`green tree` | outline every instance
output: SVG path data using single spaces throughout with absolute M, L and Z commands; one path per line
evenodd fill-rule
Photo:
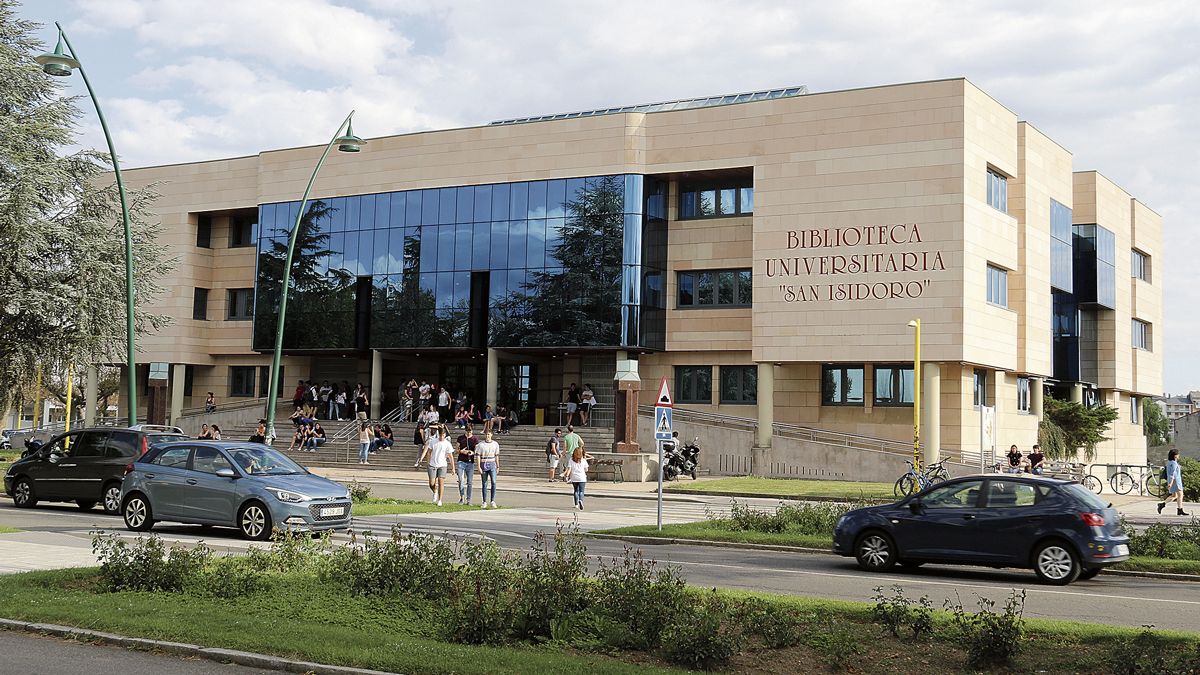
M 1073 454 L 1076 449 L 1083 449 L 1086 460 L 1090 461 L 1094 459 L 1097 445 L 1109 439 L 1104 436 L 1109 427 L 1119 416 L 1116 409 L 1106 404 L 1090 407 L 1077 402 L 1060 400 L 1047 396 L 1044 400 L 1044 417 L 1050 424 L 1043 424 L 1039 429 L 1040 442 L 1047 455 L 1053 458 L 1065 458 Z M 1055 435 L 1061 431 L 1061 442 Z M 1056 426 L 1059 432 L 1053 431 Z
M 124 236 L 116 187 L 104 173 L 111 166 L 107 155 L 93 151 L 66 152 L 75 141 L 75 128 L 81 114 L 74 99 L 62 95 L 59 81 L 43 73 L 33 57 L 47 49 L 33 35 L 41 26 L 16 18 L 14 0 L 0 0 L 0 252 L 0 379 L 0 409 L 19 403 L 23 387 L 34 380 L 39 365 L 47 372 L 65 371 L 67 364 L 111 363 L 123 361 L 126 333 Z M 175 266 L 165 247 L 156 243 L 158 227 L 148 219 L 148 206 L 156 194 L 149 187 L 130 194 L 134 239 L 135 293 L 139 307 L 136 323 L 138 333 L 152 331 L 165 324 L 167 318 L 147 313 L 144 308 L 161 290 L 156 280 Z
M 1170 424 L 1159 405 L 1149 397 L 1142 400 L 1142 418 L 1144 433 L 1147 438 L 1147 444 L 1151 447 L 1164 446 L 1169 440 Z

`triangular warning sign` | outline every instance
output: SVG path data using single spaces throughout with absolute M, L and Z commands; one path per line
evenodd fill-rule
M 667 377 L 662 377 L 659 392 L 654 406 L 663 407 L 673 407 L 673 404 L 668 386 Z
M 656 430 L 658 432 L 671 433 L 671 426 L 667 414 L 660 414 Z

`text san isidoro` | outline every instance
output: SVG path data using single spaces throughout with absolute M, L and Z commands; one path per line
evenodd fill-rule
M 777 285 L 783 300 L 787 302 L 877 300 L 921 297 L 932 282 L 927 273 L 946 270 L 941 251 L 925 249 L 919 225 L 910 223 L 795 230 L 786 231 L 786 247 L 791 257 L 766 258 L 765 276 Z M 845 253 L 821 250 L 843 248 L 869 249 Z M 799 277 L 818 278 L 817 282 L 795 283 Z M 859 280 L 839 279 L 843 275 L 856 275 Z

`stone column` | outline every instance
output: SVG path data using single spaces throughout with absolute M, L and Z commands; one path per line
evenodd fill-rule
M 383 416 L 383 412 L 381 408 L 382 398 L 383 361 L 382 352 L 378 350 L 372 350 L 372 360 L 370 376 L 370 386 L 369 403 L 370 409 L 374 414 L 374 419 L 378 419 Z
M 85 427 L 95 425 L 96 409 L 98 402 L 98 368 L 94 365 L 87 365 L 86 371 L 84 423 Z
M 616 369 L 614 381 L 614 437 L 613 452 L 622 453 L 640 453 L 641 449 L 638 440 L 638 393 L 641 387 L 641 380 L 638 370 L 638 360 L 629 358 L 626 351 L 617 351 L 616 356 Z
M 184 388 L 186 376 L 186 364 L 173 364 L 171 375 L 170 424 L 177 425 L 178 420 L 182 413 L 184 397 Z
M 1071 393 L 1071 401 L 1083 404 L 1083 396 L 1084 388 L 1082 383 L 1078 382 L 1072 384 Z
M 1044 381 L 1039 378 L 1030 378 L 1030 413 L 1035 416 L 1040 422 L 1044 417 Z
M 499 377 L 498 350 L 488 347 L 487 352 L 485 403 L 495 409 L 497 405 L 498 395 Z
M 922 398 L 923 408 L 922 412 L 921 441 L 923 452 L 923 463 L 933 463 L 940 460 L 940 365 L 936 363 L 922 363 Z
M 769 467 L 769 459 L 772 443 L 774 416 L 774 363 L 757 363 L 757 404 L 758 424 L 755 437 L 755 443 L 751 451 L 751 474 L 756 475 L 766 475 Z

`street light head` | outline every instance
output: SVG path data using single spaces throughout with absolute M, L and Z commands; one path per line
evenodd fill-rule
M 338 145 L 338 150 L 341 152 L 355 153 L 361 151 L 361 146 L 365 145 L 366 141 L 358 137 L 353 133 L 352 122 L 348 122 L 346 130 L 344 134 L 334 140 Z
M 60 32 L 58 43 L 53 53 L 44 53 L 34 59 L 43 66 L 43 72 L 52 76 L 61 77 L 70 76 L 75 68 L 80 66 L 79 62 L 74 58 L 66 54 L 62 37 Z
M 915 328 L 919 327 L 919 320 L 912 320 L 907 323 L 907 326 L 911 328 Z

